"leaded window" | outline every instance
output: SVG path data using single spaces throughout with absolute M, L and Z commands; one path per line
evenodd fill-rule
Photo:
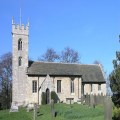
M 37 92 L 37 81 L 33 80 L 35 81 L 32 81 L 32 92 L 35 93 Z

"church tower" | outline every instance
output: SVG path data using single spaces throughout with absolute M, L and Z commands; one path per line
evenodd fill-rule
M 13 81 L 12 86 L 13 84 L 12 89 L 12 102 L 18 103 L 18 105 L 22 105 L 26 100 L 26 89 L 27 77 L 26 72 L 28 65 L 28 44 L 29 40 L 28 42 L 29 34 L 29 23 L 25 26 L 22 24 L 23 25 L 15 24 L 14 19 L 12 19 L 12 73 Z

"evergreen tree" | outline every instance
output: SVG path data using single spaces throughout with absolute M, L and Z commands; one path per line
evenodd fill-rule
M 112 100 L 115 106 L 113 110 L 113 118 L 111 119 L 116 120 L 120 120 L 120 52 L 116 52 L 116 58 L 117 59 L 113 60 L 114 69 L 110 75 L 109 77 L 110 81 L 110 86 L 113 93 L 112 98 Z
M 114 104 L 116 107 L 120 107 L 120 52 L 116 52 L 116 58 L 117 59 L 113 60 L 114 69 L 110 75 L 109 77 L 110 81 L 110 86 L 113 93 L 112 98 L 112 100 Z

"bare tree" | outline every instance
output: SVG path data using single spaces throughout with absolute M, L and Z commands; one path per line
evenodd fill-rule
M 79 56 L 78 52 L 68 47 L 66 47 L 61 53 L 60 59 L 61 57 L 61 62 L 66 63 L 78 63 L 79 61 Z
M 2 109 L 3 109 L 7 108 L 6 109 L 10 107 L 11 97 L 11 88 L 12 74 L 12 55 L 9 51 L 9 53 L 7 53 L 1 56 L 0 59 L 0 97 L 1 95 L 0 101 Z
M 48 48 L 46 52 L 41 56 L 37 59 L 40 61 L 43 61 L 54 62 L 58 60 L 59 60 L 59 56 L 53 48 Z
M 92 63 L 100 65 L 102 63 L 100 61 L 96 60 Z

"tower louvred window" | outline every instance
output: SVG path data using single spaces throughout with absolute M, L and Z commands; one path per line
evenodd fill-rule
M 19 57 L 18 62 L 19 66 L 23 65 L 22 64 L 22 57 Z
M 21 37 L 18 41 L 18 50 L 22 50 L 22 40 Z

